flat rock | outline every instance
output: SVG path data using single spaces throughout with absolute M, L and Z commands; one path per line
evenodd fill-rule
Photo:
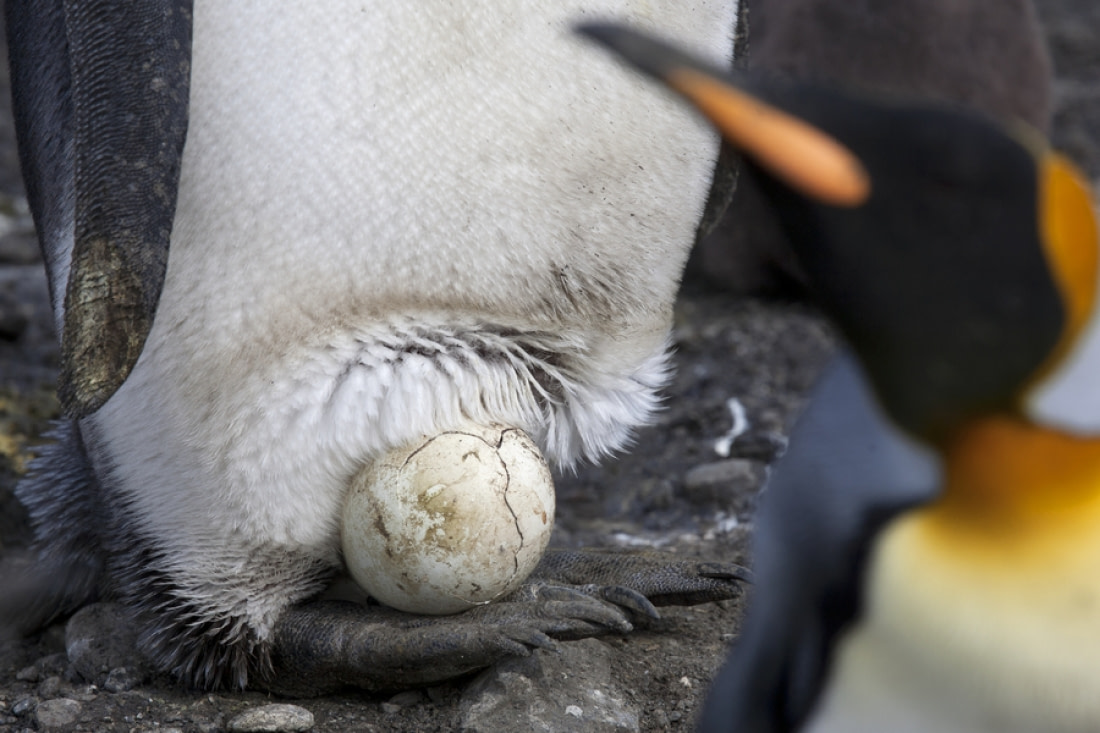
M 82 708 L 81 703 L 67 698 L 61 698 L 40 702 L 35 712 L 35 720 L 40 730 L 51 730 L 64 728 L 73 725 L 79 718 Z
M 538 650 L 527 657 L 508 660 L 481 674 L 467 689 L 460 704 L 462 733 L 496 733 L 500 731 L 537 731 L 541 733 L 559 733 L 582 731 L 589 733 L 635 732 L 640 730 L 640 712 L 611 680 L 611 650 L 596 638 L 562 644 L 557 651 Z
M 729 492 L 744 488 L 755 488 L 761 483 L 765 468 L 760 462 L 739 458 L 733 458 L 701 464 L 688 471 L 684 477 L 684 486 L 687 491 L 700 493 L 708 497 L 717 487 Z
M 249 709 L 235 716 L 228 722 L 227 729 L 234 733 L 289 733 L 311 730 L 314 726 L 314 716 L 310 711 L 298 706 L 286 704 L 272 704 Z
M 749 521 L 754 512 L 756 494 L 766 479 L 767 467 L 762 462 L 740 458 L 732 458 L 698 465 L 685 473 L 682 486 L 682 495 L 696 508 L 733 515 L 743 521 Z
M 41 681 L 36 690 L 39 697 L 45 699 L 50 699 L 59 697 L 61 692 L 62 685 L 60 676 L 50 676 Z

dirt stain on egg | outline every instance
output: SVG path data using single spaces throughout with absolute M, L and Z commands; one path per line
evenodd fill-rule
M 361 471 L 352 482 L 344 515 L 343 542 L 348 569 L 365 590 L 382 602 L 404 610 L 425 613 L 450 613 L 491 601 L 515 589 L 536 566 L 547 544 L 553 521 L 554 502 L 552 477 L 537 448 L 526 434 L 516 428 L 475 428 L 438 434 L 406 449 L 392 451 Z

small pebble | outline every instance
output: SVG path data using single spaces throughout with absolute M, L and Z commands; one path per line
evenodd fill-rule
M 272 704 L 249 709 L 237 715 L 230 720 L 227 727 L 232 733 L 292 733 L 311 730 L 314 726 L 314 716 L 310 711 L 298 706 L 286 704 Z
M 103 687 L 110 692 L 115 693 L 123 692 L 131 690 L 138 686 L 142 681 L 142 677 L 139 671 L 132 667 L 118 667 L 111 670 L 108 674 L 104 682 Z
M 65 689 L 64 694 L 68 698 L 82 702 L 88 702 L 96 699 L 99 693 L 99 689 L 93 685 L 79 685 L 71 686 Z
M 578 718 L 583 718 L 583 710 L 579 706 L 573 705 L 567 706 L 565 711 L 567 715 Z
M 191 724 L 198 733 L 222 733 L 226 728 L 224 716 L 220 715 L 213 719 L 201 718 L 192 718 Z
M 17 716 L 23 716 L 34 710 L 37 703 L 37 700 L 33 697 L 26 697 L 17 701 L 12 705 L 11 712 Z
M 729 490 L 746 487 L 753 487 L 758 483 L 762 469 L 758 462 L 737 458 L 732 458 L 698 465 L 687 472 L 684 478 L 684 485 L 687 490 L 693 492 L 706 492 L 717 485 Z
M 766 468 L 762 462 L 736 458 L 707 463 L 692 468 L 683 477 L 680 495 L 695 506 L 736 516 L 751 514 L 755 495 L 765 478 Z
M 82 707 L 79 702 L 65 698 L 60 698 L 39 703 L 35 713 L 35 719 L 40 729 L 47 729 L 67 726 L 76 722 L 80 715 Z
M 50 676 L 45 679 L 38 685 L 37 692 L 39 697 L 45 699 L 50 699 L 58 697 L 61 691 L 61 679 L 57 676 Z

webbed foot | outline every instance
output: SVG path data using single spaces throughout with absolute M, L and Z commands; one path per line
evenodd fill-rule
M 566 640 L 632 631 L 631 618 L 659 618 L 656 605 L 688 605 L 734 598 L 750 576 L 744 568 L 731 564 L 681 560 L 663 553 L 586 550 L 550 550 L 526 584 L 502 600 L 450 616 L 420 616 L 351 602 L 322 601 L 291 608 L 281 616 L 275 629 L 272 676 L 267 686 L 274 692 L 288 695 L 315 695 L 347 687 L 381 691 L 434 684 L 479 670 L 507 657 L 526 656 L 534 648 L 555 648 L 555 639 Z
M 625 633 L 633 629 L 624 612 L 618 607 L 566 587 L 526 590 L 521 599 L 496 602 L 450 616 L 420 616 L 380 607 L 340 601 L 317 602 L 290 609 L 281 616 L 275 631 L 274 670 L 268 686 L 274 692 L 289 695 L 314 695 L 348 687 L 370 690 L 392 690 L 434 684 L 485 668 L 506 657 L 525 656 L 534 648 L 554 648 L 554 638 L 575 639 L 615 632 Z
M 658 617 L 655 606 L 692 605 L 730 599 L 740 596 L 742 584 L 753 582 L 750 570 L 735 564 L 680 559 L 673 555 L 656 551 L 625 551 L 609 549 L 583 549 L 579 550 L 548 550 L 527 582 L 555 582 L 574 587 L 588 594 L 650 617 Z

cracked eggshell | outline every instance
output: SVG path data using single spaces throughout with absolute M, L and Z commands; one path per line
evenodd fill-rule
M 452 614 L 491 601 L 516 589 L 537 565 L 548 543 L 553 525 L 555 499 L 550 471 L 538 448 L 522 429 L 474 426 L 441 433 L 385 454 L 359 472 L 352 481 L 343 513 L 342 540 L 345 562 L 353 578 L 370 595 L 386 605 L 409 612 L 427 614 Z

